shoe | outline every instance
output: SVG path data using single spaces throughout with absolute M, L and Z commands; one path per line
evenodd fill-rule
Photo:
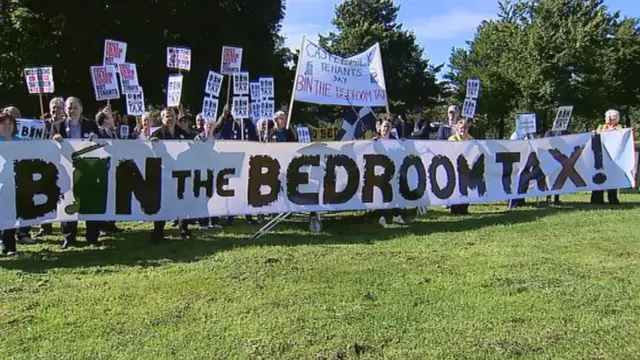
M 76 244 L 75 241 L 66 241 L 66 240 L 62 242 L 61 247 L 63 249 L 68 249 L 70 247 L 75 247 Z
M 37 239 L 43 237 L 43 236 L 52 235 L 52 231 L 47 230 L 43 229 L 39 229 L 39 230 L 34 237 Z
M 386 226 L 387 224 L 385 217 L 380 217 L 379 220 L 379 224 L 382 226 Z
M 17 240 L 18 243 L 21 244 L 36 244 L 37 242 L 37 241 L 33 239 L 28 235 L 21 235 Z
M 210 226 L 203 226 L 201 225 L 197 228 L 201 231 L 202 231 L 206 230 L 210 228 Z
M 252 219 L 251 220 L 247 220 L 248 224 L 251 225 L 258 225 L 258 222 L 256 220 Z
M 402 216 L 394 216 L 392 220 L 393 223 L 398 224 L 405 225 L 405 221 L 403 220 Z
M 181 241 L 182 240 L 190 240 L 191 238 L 191 234 L 189 233 L 182 233 L 184 234 L 180 234 Z
M 102 230 L 100 231 L 99 232 L 99 236 L 102 237 L 107 236 L 107 232 Z
M 89 242 L 88 245 L 90 248 L 98 248 L 102 246 L 102 242 L 98 241 L 94 241 L 96 242 Z
M 211 224 L 213 225 L 209 225 L 208 228 L 211 229 L 215 229 L 219 230 L 222 229 L 222 226 L 217 224 Z
M 6 251 L 2 252 L 2 255 L 9 257 L 17 255 L 17 251 L 13 250 L 11 251 Z

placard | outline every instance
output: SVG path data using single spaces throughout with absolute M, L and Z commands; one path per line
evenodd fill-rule
M 183 81 L 183 76 L 180 74 L 174 75 L 169 76 L 168 80 L 167 93 L 167 107 L 177 107 L 180 105 L 182 89 Z
M 466 98 L 476 99 L 479 97 L 480 87 L 480 80 L 475 78 L 469 78 L 471 79 L 467 79 L 467 85 Z
M 139 86 L 137 70 L 136 64 L 132 63 L 118 63 L 120 78 L 121 88 L 123 94 L 135 94 L 139 93 Z
M 170 69 L 176 69 L 181 70 L 190 71 L 191 65 L 191 49 L 184 47 L 167 47 L 167 67 Z
M 221 74 L 226 75 L 230 75 L 241 71 L 242 57 L 243 49 L 235 47 L 223 46 L 222 50 L 221 63 Z
M 31 119 L 16 119 L 18 132 L 18 136 L 24 140 L 40 140 L 44 139 L 45 134 L 46 130 L 46 126 L 45 122 L 41 120 Z
M 233 96 L 232 116 L 236 119 L 245 119 L 249 118 L 249 98 L 245 96 Z
M 95 97 L 97 101 L 102 101 L 116 99 L 120 99 L 120 94 L 116 76 L 116 67 L 112 65 L 108 65 L 104 66 L 92 66 L 90 69 L 92 82 L 94 89 Z
M 40 94 L 53 93 L 55 89 L 53 77 L 52 67 L 39 67 L 37 68 L 26 68 L 24 71 L 25 78 L 28 88 L 29 94 Z
M 129 137 L 130 131 L 129 125 L 121 125 L 119 129 L 120 131 L 120 135 L 119 133 L 120 139 L 126 139 Z
M 476 106 L 476 101 L 477 100 L 468 98 L 464 101 L 462 114 L 461 114 L 463 118 L 471 119 L 475 116 Z
M 532 113 L 528 113 L 526 114 L 518 114 L 516 117 L 516 132 L 523 134 L 535 134 L 537 131 L 536 114 Z
M 208 74 L 207 81 L 205 87 L 205 93 L 215 97 L 219 97 L 223 80 L 223 75 L 222 75 L 210 70 Z
M 249 95 L 249 72 L 237 72 L 232 75 L 233 77 L 234 95 Z
M 251 101 L 250 105 L 251 119 L 255 122 L 256 122 L 262 119 L 261 106 L 261 101 Z
M 566 131 L 569 126 L 574 106 L 562 106 L 559 107 L 553 124 L 552 131 L 556 132 L 559 131 Z
M 274 120 L 275 105 L 273 100 L 264 100 L 260 102 L 261 108 L 261 115 L 260 115 L 262 119 L 270 120 Z
M 103 66 L 109 65 L 113 65 L 117 72 L 118 68 L 117 65 L 125 62 L 127 49 L 127 43 L 125 42 L 118 41 L 106 39 L 105 42 L 104 47 Z
M 310 143 L 311 141 L 311 135 L 308 127 L 304 126 L 300 126 L 296 129 L 298 136 L 298 142 L 301 143 Z
M 250 82 L 250 92 L 251 100 L 255 102 L 256 102 L 262 99 L 261 90 L 259 81 L 255 82 Z
M 138 86 L 139 92 L 135 94 L 126 94 L 125 97 L 126 98 L 127 114 L 133 116 L 142 116 L 146 112 L 145 105 L 143 88 L 140 86 Z
M 259 80 L 260 89 L 261 95 L 263 99 L 273 99 L 274 97 L 274 78 L 272 77 L 260 77 Z
M 205 96 L 203 100 L 202 116 L 205 121 L 215 121 L 217 117 L 219 102 L 217 98 L 209 97 Z

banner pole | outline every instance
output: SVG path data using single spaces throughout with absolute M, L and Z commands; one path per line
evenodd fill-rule
M 41 92 L 39 95 L 39 100 L 41 115 L 41 119 L 44 115 L 44 111 L 43 100 L 43 96 Z
M 288 130 L 290 127 L 290 123 L 294 104 L 296 84 L 297 77 L 300 70 L 300 66 L 303 52 L 303 48 L 306 37 L 304 33 L 301 38 L 299 58 L 298 57 L 298 62 L 296 66 L 296 72 L 294 76 L 293 87 L 288 111 L 286 129 Z
M 228 80 L 227 89 L 227 95 L 226 104 L 229 105 L 230 103 L 231 85 L 232 77 L 231 75 L 227 75 Z

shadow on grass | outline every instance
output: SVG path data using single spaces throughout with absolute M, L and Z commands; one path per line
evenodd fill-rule
M 353 215 L 328 214 L 323 218 L 324 233 L 315 234 L 307 231 L 308 220 L 304 217 L 296 217 L 281 224 L 270 233 L 258 239 L 249 239 L 250 235 L 259 228 L 234 225 L 227 231 L 218 232 L 208 231 L 194 231 L 194 239 L 186 241 L 178 240 L 177 229 L 167 229 L 167 242 L 161 245 L 153 246 L 149 243 L 150 229 L 133 229 L 116 236 L 103 238 L 104 249 L 78 249 L 63 251 L 54 250 L 26 251 L 17 257 L 0 262 L 2 268 L 33 273 L 41 273 L 58 268 L 77 268 L 109 266 L 153 267 L 162 265 L 167 262 L 192 262 L 213 256 L 217 253 L 240 247 L 253 246 L 292 246 L 315 245 L 370 244 L 409 235 L 422 236 L 439 233 L 454 233 L 470 231 L 497 225 L 510 225 L 533 222 L 551 215 L 576 211 L 623 210 L 640 208 L 640 202 L 626 203 L 617 206 L 603 205 L 595 207 L 587 203 L 573 202 L 558 206 L 530 205 L 514 211 L 506 211 L 507 206 L 498 204 L 479 206 L 471 209 L 477 210 L 469 216 L 455 217 L 441 211 L 430 211 L 425 218 L 416 219 L 405 226 L 394 226 L 382 228 L 378 225 L 376 213 L 360 213 Z M 496 211 L 496 207 L 502 206 L 505 211 Z M 490 212 L 482 212 L 483 209 L 494 209 Z M 45 241 L 49 244 L 60 244 L 50 241 Z

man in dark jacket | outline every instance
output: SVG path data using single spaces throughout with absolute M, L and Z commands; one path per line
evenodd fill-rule
M 65 120 L 52 124 L 51 129 L 51 139 L 62 142 L 65 139 L 89 139 L 98 134 L 98 128 L 96 123 L 82 117 L 83 106 L 79 99 L 75 97 L 70 97 L 65 100 L 65 105 L 67 117 Z M 62 222 L 61 227 L 64 239 L 61 245 L 63 249 L 76 245 L 76 241 L 78 226 L 78 222 Z M 92 246 L 100 246 L 98 239 L 99 235 L 100 222 L 92 221 L 85 221 L 87 243 Z
M 185 140 L 189 139 L 189 135 L 180 127 L 176 125 L 176 113 L 174 109 L 168 107 L 162 110 L 161 115 L 162 126 L 153 133 L 151 135 L 150 141 L 167 140 Z M 155 221 L 151 240 L 153 244 L 161 244 L 164 240 L 164 229 L 167 221 Z M 185 240 L 190 238 L 190 233 L 188 229 L 188 222 L 183 220 L 179 220 L 179 229 L 181 238 Z
M 570 132 L 566 130 L 561 130 L 557 131 L 549 130 L 544 135 L 545 138 L 552 137 L 568 135 L 570 134 Z M 560 197 L 560 195 L 554 195 L 553 204 L 557 205 L 561 204 Z M 551 203 L 551 197 L 549 194 L 546 199 L 547 203 Z

